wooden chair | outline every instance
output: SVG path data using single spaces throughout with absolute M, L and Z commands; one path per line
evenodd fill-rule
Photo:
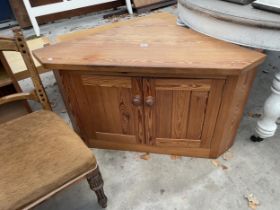
M 4 51 L 3 53 L 4 57 L 7 62 L 8 66 L 7 70 L 8 70 L 13 73 L 13 75 L 17 80 L 21 80 L 29 77 L 30 75 L 28 70 L 20 53 L 19 52 L 11 51 Z M 29 49 L 32 51 L 41 48 L 50 43 L 50 41 L 47 37 L 43 36 L 43 37 L 31 39 L 26 41 Z M 37 69 L 39 74 L 44 73 L 50 71 L 49 69 L 46 69 L 32 56 L 35 65 Z
M 96 193 L 99 204 L 105 208 L 107 204 L 107 199 L 103 190 L 103 182 L 95 157 L 73 130 L 69 128 L 63 120 L 51 111 L 51 107 L 35 66 L 32 60 L 31 55 L 20 29 L 14 29 L 15 38 L 0 38 L 0 52 L 7 50 L 20 52 L 30 73 L 36 90 L 31 93 L 18 93 L 0 98 L 0 105 L 18 100 L 36 100 L 42 104 L 44 110 L 30 113 L 19 118 L 0 124 L 0 163 L 1 167 L 0 174 L 0 210 L 30 209 L 66 187 L 79 180 L 86 178 L 92 190 Z

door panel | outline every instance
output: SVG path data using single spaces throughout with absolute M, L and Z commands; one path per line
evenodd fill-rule
M 69 102 L 67 107 L 71 110 L 73 122 L 78 125 L 76 130 L 85 140 L 89 146 L 94 145 L 99 142 L 108 143 L 116 143 L 120 145 L 133 144 L 142 144 L 159 147 L 174 148 L 210 148 L 211 141 L 219 110 L 225 81 L 220 79 L 206 80 L 208 79 L 164 79 L 133 77 L 111 76 L 105 76 L 76 73 L 78 74 L 63 73 L 62 80 L 66 93 L 69 93 L 63 97 Z
M 172 128 L 172 132 L 171 134 L 172 138 L 177 139 L 183 139 L 187 136 L 188 128 L 187 124 L 188 124 L 189 111 L 190 101 L 191 92 L 189 91 L 177 90 L 179 91 L 173 91 L 173 96 L 172 101 L 173 105 L 172 112 L 172 123 L 174 124 Z M 176 110 L 181 110 L 180 112 Z
M 200 91 L 192 91 L 190 99 L 189 114 L 188 123 L 189 121 L 188 128 L 188 129 L 186 137 L 189 139 L 201 139 L 202 131 L 205 115 L 207 103 L 208 96 L 209 92 L 207 91 L 204 92 Z M 177 112 L 180 110 L 176 110 Z
M 208 91 L 210 90 L 211 80 L 188 79 L 156 79 L 156 89 L 159 90 L 169 90 L 176 91 L 174 90 L 193 91 Z
M 146 138 L 148 139 L 148 143 L 151 144 L 162 147 L 199 147 L 202 145 L 209 148 L 208 142 L 215 127 L 210 126 L 211 122 L 215 122 L 219 108 L 219 96 L 221 99 L 222 89 L 224 82 L 223 80 L 168 79 L 143 79 L 144 97 L 144 108 L 145 118 Z M 149 97 L 154 99 L 152 105 L 146 103 L 146 101 Z M 218 97 L 214 100 L 218 100 L 217 104 L 213 104 L 214 102 L 213 96 Z
M 163 90 L 161 91 L 157 91 L 156 94 L 155 116 L 155 122 L 158 122 L 155 125 L 157 137 L 161 138 L 170 137 L 171 137 L 171 133 L 172 129 L 168 122 L 167 124 L 165 120 L 173 118 L 172 117 L 172 91 L 168 90 Z
M 135 95 L 139 95 L 141 100 L 143 91 L 139 92 L 142 88 L 138 78 L 121 77 L 88 75 L 82 75 L 81 78 L 82 82 L 87 98 L 90 109 L 91 123 L 93 132 L 90 137 L 96 139 L 106 141 L 112 141 L 122 143 L 140 143 L 144 140 L 143 117 L 143 106 L 141 101 L 135 105 L 133 103 L 133 98 Z

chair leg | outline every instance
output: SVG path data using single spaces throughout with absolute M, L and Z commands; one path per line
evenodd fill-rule
M 87 175 L 87 180 L 90 186 L 91 190 L 95 191 L 98 201 L 99 205 L 103 208 L 106 208 L 107 206 L 107 198 L 105 194 L 104 193 L 103 187 L 104 183 L 100 172 L 98 166 L 94 171 Z

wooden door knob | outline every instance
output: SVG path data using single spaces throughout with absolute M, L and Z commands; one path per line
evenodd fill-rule
M 142 103 L 142 97 L 139 95 L 135 95 L 132 100 L 133 105 L 138 106 L 140 106 Z
M 150 107 L 154 105 L 154 101 L 155 101 L 153 96 L 148 96 L 147 98 L 146 96 L 145 104 Z

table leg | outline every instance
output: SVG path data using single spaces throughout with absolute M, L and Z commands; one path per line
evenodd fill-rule
M 277 124 L 276 123 L 278 119 L 280 116 L 280 72 L 276 74 L 271 88 L 272 92 L 272 93 L 266 101 L 264 105 L 264 114 L 262 118 L 262 119 L 257 122 L 256 133 L 258 135 L 255 135 L 251 136 L 251 140 L 257 142 L 261 141 L 265 138 L 271 137 L 274 135 L 277 128 Z
M 126 0 L 126 6 L 129 14 L 133 14 L 132 3 L 131 5 L 131 0 Z

